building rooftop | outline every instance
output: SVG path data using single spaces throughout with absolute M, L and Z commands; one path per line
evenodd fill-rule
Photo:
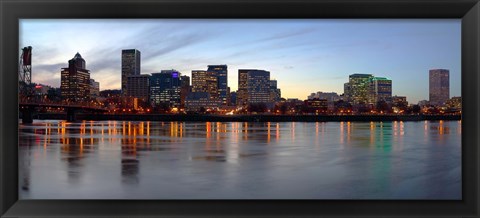
M 349 75 L 349 77 L 370 77 L 374 75 L 371 74 L 353 74 Z
M 80 52 L 77 52 L 73 59 L 79 59 L 84 60 L 82 57 L 79 53 Z
M 372 80 L 391 80 L 385 77 L 373 77 Z

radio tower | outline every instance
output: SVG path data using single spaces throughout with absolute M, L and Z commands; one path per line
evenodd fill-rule
M 31 63 L 32 52 L 32 48 L 33 47 L 29 46 L 23 48 L 19 63 L 19 96 L 23 97 L 27 97 L 31 96 L 32 92 L 31 81 L 32 70 Z

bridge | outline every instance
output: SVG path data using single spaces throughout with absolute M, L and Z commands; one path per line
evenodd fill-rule
M 108 112 L 108 110 L 99 105 L 93 103 L 87 102 L 55 102 L 36 100 L 32 100 L 28 99 L 21 99 L 19 103 L 19 109 L 22 114 L 22 123 L 26 124 L 33 122 L 33 116 L 36 108 L 52 108 L 65 109 L 67 117 L 67 121 L 76 121 L 76 113 L 80 111 L 88 112 L 101 113 Z
M 22 123 L 33 123 L 33 114 L 36 108 L 61 108 L 67 111 L 67 121 L 75 121 L 75 113 L 79 111 L 98 112 L 106 112 L 108 111 L 99 105 L 93 102 L 84 101 L 80 102 L 75 102 L 66 100 L 59 102 L 54 102 L 47 99 L 38 98 L 38 96 L 35 96 L 31 81 L 32 77 L 32 46 L 23 47 L 21 56 L 20 56 L 18 72 L 19 80 L 18 92 L 19 98 L 19 109 L 22 114 Z

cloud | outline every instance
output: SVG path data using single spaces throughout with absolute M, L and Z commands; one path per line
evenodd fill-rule
M 115 59 L 116 58 L 106 58 L 102 60 L 96 59 L 92 62 L 87 62 L 87 69 L 91 70 L 91 73 L 107 70 L 115 71 L 119 71 L 121 68 L 121 61 L 117 59 L 120 59 L 120 55 L 117 55 L 119 56 Z
M 101 72 L 99 73 L 90 75 L 90 78 L 95 80 L 95 81 L 100 83 L 100 90 L 109 89 L 120 89 L 121 85 L 121 74 L 120 72 L 106 73 Z
M 148 61 L 152 59 L 157 59 L 167 54 L 172 53 L 183 48 L 190 47 L 195 44 L 198 44 L 208 39 L 207 37 L 201 35 L 204 34 L 188 33 L 182 34 L 169 34 L 157 37 L 157 39 L 150 42 L 152 45 L 145 49 L 148 53 L 148 56 L 144 57 L 143 60 Z
M 231 45 L 232 47 L 236 47 L 240 46 L 242 47 L 246 45 L 253 45 L 255 44 L 268 42 L 268 43 L 272 42 L 283 41 L 287 40 L 291 38 L 295 38 L 301 35 L 305 35 L 313 32 L 317 30 L 314 28 L 302 28 L 304 29 L 300 29 L 290 30 L 274 34 L 270 36 L 242 42 L 236 43 Z
M 166 39 L 163 44 L 162 44 L 156 48 L 154 48 L 152 52 L 150 52 L 149 56 L 144 59 L 148 61 L 148 60 L 153 58 L 157 58 L 180 49 L 198 43 L 202 41 L 202 38 L 194 35 L 185 35 L 183 36 L 173 36 L 169 38 Z
M 59 86 L 60 88 L 60 77 L 56 78 L 54 78 L 48 77 L 50 78 L 44 78 L 40 80 L 34 81 L 35 83 L 42 84 L 58 88 Z
M 311 28 L 305 28 L 303 29 L 296 30 L 290 31 L 288 31 L 273 35 L 273 36 L 262 38 L 255 41 L 259 42 L 270 41 L 276 40 L 287 39 L 294 37 L 299 37 L 297 36 L 308 34 L 318 30 L 319 29 Z
M 47 64 L 43 64 L 35 65 L 34 68 L 32 66 L 32 71 L 35 70 L 35 71 L 46 72 L 56 73 L 61 71 L 61 68 L 69 67 L 68 66 L 67 60 L 65 63 Z
M 56 64 L 48 64 L 32 65 L 32 82 L 42 84 L 58 87 L 60 83 L 60 76 L 61 68 L 63 68 L 67 66 L 67 64 L 63 63 L 58 63 Z

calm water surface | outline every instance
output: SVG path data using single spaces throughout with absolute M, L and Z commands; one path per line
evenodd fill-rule
M 302 123 L 298 122 L 284 123 L 156 122 L 100 121 L 70 122 L 35 120 L 33 124 L 25 125 L 19 123 L 19 193 L 21 199 L 461 199 L 461 121 L 383 122 L 350 122 Z

